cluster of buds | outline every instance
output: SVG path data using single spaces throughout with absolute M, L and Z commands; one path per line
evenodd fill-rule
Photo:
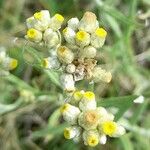
M 0 75 L 4 76 L 2 75 L 8 75 L 9 74 L 9 70 L 12 70 L 16 68 L 18 63 L 19 62 L 15 59 L 10 57 L 6 54 L 6 49 L 3 47 L 1 47 L 0 50 Z
M 78 141 L 83 140 L 84 144 L 93 147 L 97 145 L 98 143 L 102 144 L 106 144 L 107 136 L 112 137 L 118 137 L 124 134 L 125 132 L 125 128 L 115 122 L 113 114 L 109 113 L 104 107 L 97 107 L 94 93 L 90 91 L 85 92 L 83 91 L 75 91 L 70 101 L 70 103 L 66 103 L 60 108 L 61 112 L 64 119 L 69 125 L 70 123 L 70 127 L 66 127 L 64 130 L 64 137 L 67 139 L 72 139 L 77 142 Z
M 63 16 L 59 14 L 55 14 L 51 19 L 50 14 L 48 10 L 42 10 L 39 12 L 37 12 L 32 16 L 26 20 L 26 24 L 28 29 L 26 34 L 25 37 L 28 40 L 39 44 L 40 45 L 44 45 L 49 48 L 51 49 L 55 48 L 54 49 L 61 43 L 61 39 L 59 31 L 64 20 L 64 18 Z
M 67 26 L 63 31 L 63 35 L 66 41 L 65 45 L 62 45 L 56 48 L 56 54 L 44 59 L 43 63 L 45 68 L 50 69 L 57 69 L 61 66 L 62 71 L 63 73 L 60 78 L 64 89 L 65 91 L 70 92 L 75 90 L 75 82 L 80 80 L 87 79 L 90 81 L 98 82 L 101 81 L 106 82 L 110 82 L 112 77 L 110 72 L 108 72 L 97 65 L 96 54 L 97 56 L 97 49 L 102 47 L 105 41 L 105 40 L 107 33 L 103 28 L 99 27 L 99 24 L 95 14 L 91 12 L 86 12 L 80 21 L 79 20 L 78 18 L 72 18 L 67 22 Z

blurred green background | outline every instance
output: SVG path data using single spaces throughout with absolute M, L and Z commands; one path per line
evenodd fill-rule
M 103 146 L 99 145 L 93 149 L 98 150 L 150 150 L 150 68 L 150 0 L 61 0 L 0 0 L 0 45 L 7 49 L 9 56 L 18 59 L 19 63 L 18 67 L 13 71 L 11 71 L 10 75 L 5 77 L 0 77 L 0 150 L 60 150 L 90 150 L 92 149 L 83 145 L 83 143 L 74 143 L 70 140 L 68 141 L 63 138 L 63 128 L 67 125 L 64 124 L 59 112 L 59 107 L 63 101 L 63 92 L 59 80 L 59 72 L 44 70 L 37 65 L 32 63 L 45 52 L 36 52 L 33 48 L 26 47 L 24 37 L 26 31 L 25 22 L 26 18 L 30 17 L 33 13 L 42 9 L 48 9 L 52 15 L 59 13 L 65 17 L 66 21 L 70 18 L 76 16 L 80 18 L 86 10 L 94 12 L 97 16 L 101 26 L 105 28 L 108 33 L 105 45 L 98 53 L 98 63 L 112 71 L 113 78 L 110 84 L 97 84 L 93 87 L 85 81 L 79 82 L 77 86 L 80 89 L 85 89 L 94 90 L 97 98 L 98 105 L 108 107 L 112 112 L 116 113 L 116 120 L 123 122 L 127 130 L 127 134 L 118 139 L 108 139 L 107 144 Z M 144 103 L 134 103 L 134 99 L 140 96 L 144 96 Z

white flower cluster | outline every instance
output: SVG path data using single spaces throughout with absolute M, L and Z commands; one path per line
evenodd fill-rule
M 95 14 L 91 12 L 86 12 L 80 21 L 79 20 L 78 18 L 72 18 L 68 21 L 68 25 L 67 26 L 63 31 L 63 35 L 65 39 L 66 43 L 65 45 L 62 45 L 56 48 L 56 54 L 44 59 L 43 64 L 44 67 L 50 69 L 58 69 L 61 63 L 61 68 L 63 73 L 60 78 L 62 84 L 65 91 L 69 91 L 70 92 L 75 90 L 75 82 L 80 80 L 87 79 L 90 81 L 98 82 L 101 81 L 106 82 L 110 82 L 112 77 L 110 72 L 105 71 L 101 67 L 97 65 L 97 60 L 95 59 L 97 52 L 97 48 L 101 48 L 104 44 L 107 33 L 103 28 L 99 27 L 99 24 Z
M 98 143 L 103 144 L 107 143 L 106 142 L 107 138 L 106 136 L 113 137 L 118 137 L 124 134 L 125 133 L 125 129 L 114 121 L 114 117 L 112 113 L 107 112 L 105 108 L 103 107 L 97 107 L 94 93 L 89 91 L 86 92 L 82 91 L 75 91 L 70 102 L 70 104 L 68 103 L 64 104 L 61 108 L 61 112 L 65 121 L 69 124 L 70 124 L 70 127 L 65 128 L 64 131 L 64 137 L 67 139 L 72 139 L 75 141 L 83 140 L 84 144 L 93 147 L 97 145 Z
M 50 14 L 48 10 L 42 10 L 39 12 L 37 12 L 31 17 L 26 20 L 26 24 L 28 29 L 26 34 L 25 37 L 28 40 L 39 44 L 40 45 L 44 45 L 51 49 L 54 48 L 55 48 L 61 43 L 61 39 L 59 31 L 64 20 L 64 18 L 63 16 L 59 14 L 55 14 L 52 18 L 50 18 Z
M 0 76 L 3 76 L 4 74 L 4 76 L 9 74 L 9 70 L 12 70 L 16 68 L 18 64 L 18 61 L 16 59 L 9 57 L 6 53 L 6 49 L 4 47 L 0 47 Z

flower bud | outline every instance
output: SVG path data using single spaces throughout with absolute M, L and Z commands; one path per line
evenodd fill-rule
M 95 28 L 99 28 L 98 27 L 96 16 L 94 13 L 90 12 L 86 12 L 83 16 L 84 17 L 80 20 L 78 29 L 81 30 L 83 30 L 87 32 L 92 33 L 97 29 Z
M 79 108 L 74 106 L 67 103 L 65 104 L 61 107 L 61 112 L 65 121 L 72 125 L 77 123 L 78 116 L 80 113 L 80 112 Z
M 34 102 L 35 98 L 34 94 L 32 94 L 34 93 L 28 90 L 22 90 L 20 91 L 20 95 L 24 100 L 26 102 Z
M 34 26 L 36 22 L 34 17 L 33 16 L 26 19 L 26 25 L 28 29 L 33 28 L 34 28 Z
M 60 65 L 60 63 L 57 57 L 53 56 L 52 57 L 44 58 L 43 60 L 43 64 L 42 64 L 44 68 L 49 69 L 59 69 Z
M 116 132 L 111 136 L 116 137 L 118 137 L 124 135 L 126 131 L 125 132 L 125 128 L 119 125 L 117 125 L 117 127 Z
M 79 108 L 83 111 L 96 109 L 96 105 L 95 96 L 93 92 L 85 92 L 83 95 L 83 97 L 79 103 Z
M 94 147 L 99 143 L 99 135 L 97 131 L 98 130 L 88 130 L 90 131 L 85 131 L 83 132 L 83 136 L 84 144 L 89 146 Z
M 94 58 L 96 55 L 97 50 L 93 47 L 92 46 L 89 46 L 85 47 L 85 48 L 80 50 L 79 55 L 79 57 L 84 58 Z
M 72 64 L 68 64 L 66 67 L 66 72 L 71 73 L 71 74 L 75 72 L 76 66 L 75 65 L 71 63 Z
M 114 115 L 110 113 L 107 112 L 105 108 L 101 107 L 99 107 L 96 109 L 100 116 L 100 124 L 101 124 L 106 121 L 113 121 L 114 119 Z
M 16 68 L 18 64 L 18 61 L 17 60 L 13 58 L 9 58 L 8 66 L 8 70 L 12 70 Z
M 62 63 L 70 64 L 74 59 L 74 53 L 69 49 L 65 46 L 60 46 L 57 50 L 57 55 L 59 59 Z
M 71 126 L 73 127 L 68 127 L 64 129 L 64 137 L 67 139 L 73 139 L 79 137 L 81 133 L 81 128 L 77 126 Z
M 88 110 L 86 111 L 85 111 L 81 113 L 80 114 L 78 120 L 79 125 L 85 129 L 85 130 L 96 129 L 99 122 L 100 116 L 97 112 L 96 110 Z
M 107 139 L 106 135 L 102 134 L 101 136 L 100 134 L 99 140 L 100 144 L 104 145 L 105 144 L 106 144 Z
M 60 78 L 60 80 L 65 91 L 70 92 L 74 91 L 75 89 L 75 85 L 74 87 L 75 83 L 75 80 L 74 82 L 72 74 L 62 74 Z
M 70 44 L 75 44 L 75 31 L 72 29 L 68 27 L 67 27 L 63 30 L 63 34 L 66 41 Z
M 71 18 L 68 22 L 68 27 L 74 30 L 75 32 L 78 28 L 79 22 L 78 18 Z
M 50 15 L 48 10 L 41 10 L 40 12 L 36 12 L 33 16 L 27 19 L 26 22 L 28 29 L 30 28 L 34 28 L 40 31 L 43 31 L 47 29 L 49 25 L 50 19 Z
M 89 45 L 90 41 L 90 34 L 86 33 L 88 32 L 82 31 L 78 31 L 76 34 L 75 38 L 76 40 L 77 45 L 79 45 L 81 47 L 85 47 L 85 46 Z
M 98 66 L 94 68 L 93 71 L 93 75 L 92 80 L 93 78 L 94 82 L 100 82 L 101 81 L 109 83 L 111 81 L 112 77 L 111 73 L 110 72 L 106 72 L 106 70 L 104 70 L 100 67 Z
M 40 42 L 42 39 L 42 32 L 39 31 L 33 28 L 32 28 L 28 30 L 26 36 L 25 34 L 25 38 L 33 42 Z
M 43 35 L 43 38 L 45 43 L 49 48 L 53 48 L 57 46 L 60 42 L 59 38 L 58 33 L 53 31 L 53 30 L 49 28 L 46 30 L 45 31 Z
M 95 32 L 91 35 L 91 45 L 96 48 L 99 48 L 103 46 L 106 38 L 107 32 L 102 28 L 97 28 Z
M 54 30 L 55 30 L 55 31 L 60 29 L 62 24 L 64 20 L 64 17 L 63 16 L 59 14 L 55 14 L 51 19 L 50 22 L 49 27 Z

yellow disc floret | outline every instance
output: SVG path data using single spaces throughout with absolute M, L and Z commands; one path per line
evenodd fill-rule
M 28 30 L 27 33 L 28 38 L 34 39 L 37 35 L 37 30 L 36 30 L 33 28 L 32 28 Z
M 85 41 L 87 39 L 88 35 L 88 33 L 84 31 L 78 31 L 76 34 L 76 39 L 80 41 Z
M 18 64 L 18 61 L 15 59 L 11 59 L 9 66 L 10 70 L 12 70 L 16 68 Z
M 56 19 L 60 22 L 63 22 L 64 21 L 64 17 L 63 16 L 59 14 L 55 14 Z
M 48 59 L 46 58 L 44 58 L 42 64 L 44 68 L 47 68 L 49 63 Z
M 64 104 L 60 109 L 61 113 L 63 113 L 67 111 L 69 109 L 70 105 L 71 104 Z
M 66 139 L 70 139 L 70 129 L 69 128 L 65 128 L 64 131 L 64 136 Z
M 67 33 L 67 32 L 68 31 L 66 27 L 63 31 L 64 34 Z
M 83 97 L 88 100 L 95 100 L 95 94 L 93 92 L 89 91 L 88 91 L 84 93 Z
M 87 140 L 87 144 L 92 147 L 95 147 L 99 142 L 99 140 L 97 136 L 93 135 L 92 135 L 88 137 Z
M 82 99 L 81 98 L 83 97 L 83 92 L 81 91 L 75 91 L 73 95 L 73 98 L 78 101 Z
M 107 121 L 103 123 L 102 126 L 102 130 L 104 133 L 105 134 L 111 136 L 115 133 L 117 128 L 117 124 L 115 122 L 111 121 Z
M 35 20 L 36 19 L 39 20 L 41 19 L 43 15 L 42 16 L 42 12 L 36 12 L 34 15 Z
M 102 28 L 98 28 L 97 30 L 96 28 L 95 34 L 100 37 L 105 38 L 107 34 L 107 32 Z

